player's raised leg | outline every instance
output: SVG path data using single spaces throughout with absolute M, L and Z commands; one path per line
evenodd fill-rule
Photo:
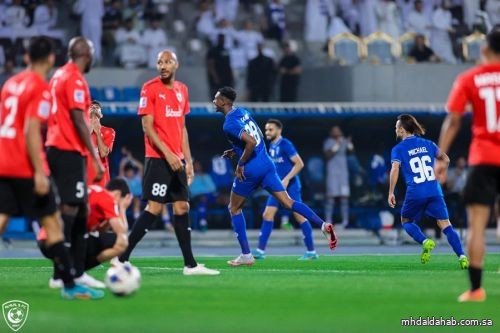
M 235 193 L 231 191 L 230 200 L 229 207 L 228 207 L 231 217 L 233 228 L 241 248 L 241 254 L 236 258 L 227 262 L 230 266 L 240 266 L 244 265 L 248 266 L 253 265 L 254 259 L 251 253 L 247 237 L 246 230 L 246 224 L 242 209 L 245 202 L 246 198 Z
M 279 201 L 281 205 L 287 209 L 291 209 L 292 211 L 301 215 L 308 219 L 308 220 L 321 227 L 321 230 L 328 236 L 329 244 L 331 251 L 337 247 L 337 237 L 335 233 L 333 225 L 330 223 L 326 223 L 313 211 L 304 203 L 292 200 L 286 191 L 281 191 L 279 192 L 272 192 L 272 195 Z

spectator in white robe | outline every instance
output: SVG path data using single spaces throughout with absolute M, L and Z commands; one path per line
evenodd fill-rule
M 360 33 L 362 37 L 366 37 L 377 30 L 377 26 L 376 9 L 377 0 L 358 0 L 358 4 L 360 19 Z
M 382 32 L 389 35 L 396 40 L 400 37 L 400 20 L 399 11 L 396 4 L 393 0 L 380 0 L 376 7 L 376 11 L 378 31 Z
M 92 41 L 94 49 L 94 60 L 98 62 L 102 59 L 101 50 L 101 44 L 103 28 L 102 27 L 102 19 L 105 13 L 103 0 L 78 0 L 74 5 L 73 9 L 75 13 L 81 15 L 80 30 L 83 36 L 91 41 Z
M 452 23 L 452 16 L 449 10 L 449 0 L 442 0 L 441 6 L 440 6 L 433 12 L 432 21 L 433 26 L 431 38 L 431 47 L 439 58 L 446 62 L 454 64 L 456 63 L 456 59 L 453 53 L 451 40 L 449 34 L 453 32 Z
M 237 0 L 215 0 L 215 4 L 216 22 L 217 22 L 223 19 L 226 19 L 232 23 L 235 22 L 238 13 L 239 1 Z
M 148 68 L 156 68 L 157 54 L 167 47 L 167 41 L 168 41 L 166 33 L 161 26 L 161 21 L 157 18 L 153 18 L 150 23 L 150 27 L 146 29 L 143 33 L 142 39 L 142 43 L 146 49 L 148 56 Z
M 236 36 L 238 43 L 239 47 L 242 49 L 237 51 L 239 52 L 241 51 L 244 53 L 246 61 L 247 62 L 252 59 L 256 57 L 258 53 L 257 46 L 259 43 L 263 43 L 264 38 L 261 32 L 256 30 L 254 23 L 249 20 L 245 22 L 244 30 L 237 31 Z M 245 66 L 246 69 L 246 62 Z
M 329 23 L 330 19 L 335 15 L 335 8 L 332 0 L 307 0 L 306 6 L 304 32 L 304 37 L 307 42 L 320 42 L 324 43 L 326 41 Z
M 422 1 L 416 0 L 414 4 L 414 10 L 409 14 L 408 19 L 407 31 L 413 32 L 424 35 L 428 41 L 430 38 L 430 31 L 432 26 L 431 23 L 431 19 L 423 13 L 423 8 Z

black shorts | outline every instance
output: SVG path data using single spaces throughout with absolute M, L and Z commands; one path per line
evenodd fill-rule
M 112 248 L 116 241 L 116 234 L 112 232 L 100 232 L 96 233 L 92 232 L 89 232 L 89 236 L 87 240 L 87 253 L 86 258 L 93 258 L 106 249 Z
M 187 181 L 187 176 L 184 168 L 175 173 L 165 159 L 157 158 L 145 158 L 145 165 L 143 181 L 142 199 L 162 203 L 169 203 L 179 201 L 189 201 L 189 191 Z
M 50 192 L 47 195 L 39 196 L 34 193 L 34 183 L 33 179 L 17 178 L 0 178 L 0 213 L 7 214 L 13 216 L 25 216 L 34 219 L 39 219 L 46 216 L 54 214 L 58 210 L 59 200 L 56 187 L 51 180 Z
M 500 166 L 482 165 L 469 167 L 466 184 L 464 190 L 464 200 L 466 204 L 481 204 L 491 206 L 494 204 L 497 196 L 500 192 Z
M 81 204 L 87 202 L 86 159 L 79 152 L 59 150 L 59 149 L 50 146 L 47 150 L 47 158 L 50 169 L 61 199 L 61 204 Z

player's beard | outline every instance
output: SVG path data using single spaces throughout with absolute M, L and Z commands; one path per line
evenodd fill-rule
M 84 73 L 88 73 L 90 71 L 92 63 L 92 61 L 89 61 L 86 65 L 84 69 Z

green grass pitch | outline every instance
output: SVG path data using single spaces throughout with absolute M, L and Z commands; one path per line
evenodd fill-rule
M 21 300 L 30 304 L 28 320 L 19 332 L 94 332 L 120 333 L 125 332 L 235 332 L 311 332 L 500 332 L 500 254 L 488 254 L 483 280 L 489 297 L 485 303 L 458 304 L 455 298 L 468 287 L 466 272 L 460 270 L 456 258 L 450 255 L 434 255 L 429 263 L 423 266 L 419 261 L 419 254 L 411 255 L 383 255 L 321 256 L 318 261 L 301 262 L 295 257 L 268 257 L 251 267 L 233 268 L 224 263 L 229 258 L 217 257 L 200 258 L 200 262 L 206 263 L 209 267 L 221 269 L 221 276 L 186 277 L 182 275 L 180 258 L 144 258 L 133 260 L 142 272 L 142 287 L 133 297 L 119 298 L 107 293 L 105 299 L 97 301 L 67 301 L 60 298 L 58 292 L 46 287 L 51 270 L 48 260 L 11 259 L 0 261 L 0 304 L 10 300 Z M 429 316 L 460 319 L 493 319 L 494 327 L 402 327 L 399 320 Z M 106 268 L 100 267 L 90 273 L 102 280 Z M 1 317 L 0 332 L 10 331 Z

